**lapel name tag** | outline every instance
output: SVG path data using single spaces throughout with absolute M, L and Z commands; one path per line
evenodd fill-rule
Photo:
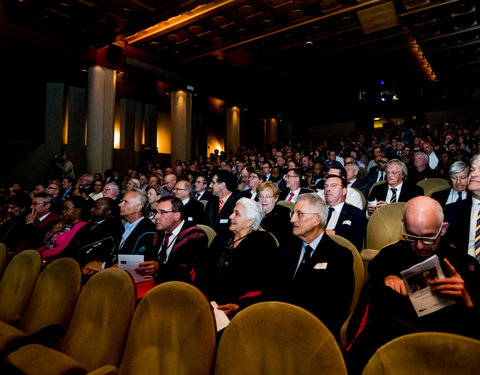
M 219 223 L 221 224 L 225 224 L 228 223 L 228 219 L 220 219 Z

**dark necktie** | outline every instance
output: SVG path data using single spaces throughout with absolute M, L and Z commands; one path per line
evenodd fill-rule
M 392 194 L 391 198 L 389 203 L 393 203 L 396 202 L 396 197 L 397 199 L 396 193 L 397 189 L 395 188 L 391 188 Z
M 166 232 L 162 247 L 160 253 L 159 258 L 159 262 L 162 263 L 166 263 L 167 255 L 167 250 L 169 246 L 169 239 L 172 233 Z
M 379 177 L 377 182 L 380 181 L 384 180 L 384 172 L 380 172 L 379 170 Z
M 462 192 L 457 192 L 458 194 L 457 202 L 463 201 L 462 200 Z
M 198 193 L 196 193 L 194 198 L 195 200 L 199 200 L 200 194 Z
M 305 248 L 304 258 L 303 262 L 306 263 L 308 263 L 310 261 L 313 250 L 313 248 L 308 245 Z
M 326 222 L 327 226 L 331 218 L 333 211 L 334 211 L 336 210 L 332 207 L 329 207 L 328 209 L 327 224 Z
M 476 258 L 480 263 L 480 210 L 477 216 L 476 230 L 475 235 L 475 241 L 474 245 L 475 249 L 475 254 Z

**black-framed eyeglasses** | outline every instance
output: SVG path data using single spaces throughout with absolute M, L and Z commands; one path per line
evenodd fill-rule
M 170 213 L 174 213 L 178 211 L 174 211 L 172 210 L 168 211 L 160 209 L 161 210 L 157 210 L 157 214 L 159 214 L 163 216 L 164 215 Z
M 402 223 L 402 234 L 404 238 L 407 242 L 415 243 L 420 240 L 423 244 L 427 245 L 431 245 L 435 244 L 440 234 L 443 227 L 443 222 L 439 229 L 437 234 L 433 237 L 417 236 L 410 234 L 406 233 L 404 223 Z

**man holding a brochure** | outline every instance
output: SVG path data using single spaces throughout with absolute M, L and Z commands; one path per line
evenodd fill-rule
M 437 201 L 428 197 L 421 196 L 412 199 L 406 204 L 402 223 L 404 240 L 383 249 L 369 264 L 369 280 L 364 290 L 365 300 L 360 304 L 352 320 L 359 326 L 346 358 L 352 373 L 359 373 L 376 349 L 395 337 L 419 331 L 442 331 L 480 338 L 479 312 L 480 300 L 480 264 L 463 249 L 453 248 L 441 240 L 448 228 L 448 223 L 444 219 L 442 207 Z M 364 326 L 359 322 L 368 322 Z

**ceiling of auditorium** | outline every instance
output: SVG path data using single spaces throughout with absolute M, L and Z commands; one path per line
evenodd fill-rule
M 397 85 L 408 83 L 420 85 L 435 81 L 467 84 L 480 74 L 480 14 L 478 2 L 471 0 L 219 0 L 212 1 L 192 0 L 4 0 L 2 30 L 41 42 L 47 40 L 50 45 L 100 48 L 114 43 L 124 47 L 147 52 L 156 58 L 161 69 L 156 71 L 160 76 L 167 71 L 175 74 L 163 74 L 166 82 L 176 77 L 193 86 L 240 102 L 250 97 L 267 102 L 270 98 L 303 97 L 321 92 L 326 96 L 333 92 L 338 94 L 347 89 L 353 95 L 382 79 Z

